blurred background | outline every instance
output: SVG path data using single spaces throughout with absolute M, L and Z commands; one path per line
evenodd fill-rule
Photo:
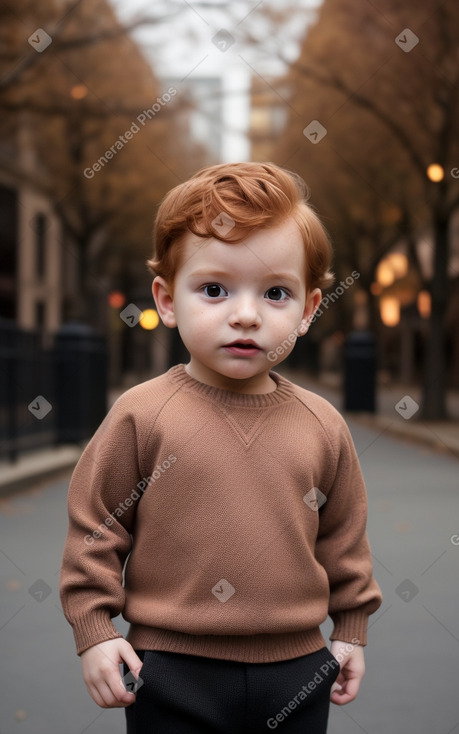
M 458 545 L 457 464 L 459 448 L 459 6 L 454 0 L 401 3 L 394 0 L 235 0 L 155 0 L 0 0 L 0 495 L 0 521 L 4 520 L 5 610 L 0 613 L 4 656 L 19 659 L 19 679 L 26 682 L 27 652 L 8 645 L 24 634 L 19 611 L 50 595 L 59 609 L 55 578 L 44 569 L 58 565 L 65 532 L 65 495 L 70 471 L 91 435 L 120 392 L 188 358 L 177 332 L 163 327 L 155 310 L 146 260 L 152 253 L 152 227 L 157 208 L 166 192 L 206 165 L 228 161 L 272 161 L 303 176 L 334 245 L 336 282 L 323 296 L 317 319 L 286 361 L 274 369 L 324 395 L 348 417 L 369 486 L 381 493 L 371 498 L 375 561 L 390 612 L 373 632 L 380 661 L 386 653 L 385 623 L 397 658 L 396 612 L 420 590 L 433 595 L 418 612 L 421 632 L 434 625 L 430 646 L 420 645 L 403 675 L 409 691 L 399 693 L 405 658 L 398 658 L 398 677 L 384 677 L 392 663 L 374 673 L 373 686 L 385 685 L 392 702 L 392 725 L 406 731 L 447 734 L 458 726 L 444 675 L 455 668 L 458 634 L 452 598 L 438 610 L 432 600 L 452 595 L 452 565 L 444 568 L 444 587 L 423 576 L 432 565 L 450 563 Z M 52 723 L 42 701 L 50 694 L 44 682 L 34 677 L 37 701 L 22 706 L 10 682 L 11 707 L 5 698 L 5 731 L 64 732 L 62 719 Z M 67 731 L 114 731 L 112 713 L 96 714 L 74 667 L 65 685 L 78 686 L 80 723 Z M 347 713 L 334 720 L 335 731 L 386 731 L 385 708 L 375 725 L 374 709 L 363 702 L 356 725 Z M 65 643 L 60 661 L 39 648 L 36 655 L 63 672 L 69 655 L 69 629 L 58 617 L 52 632 L 34 611 L 32 625 L 43 624 L 43 641 L 58 631 Z M 408 702 L 429 688 L 431 703 L 413 718 Z M 435 684 L 412 674 L 423 669 L 435 659 L 438 673 Z M 26 583 L 20 574 L 32 574 L 25 603 L 13 601 Z M 401 625 L 400 655 L 413 627 Z M 429 719 L 441 699 L 444 722 Z M 58 484 L 49 478 L 58 471 L 68 472 Z M 26 569 L 36 559 L 36 571 Z
M 233 160 L 271 160 L 302 175 L 334 243 L 336 279 L 311 330 L 284 365 L 342 387 L 347 408 L 376 412 L 378 388 L 397 383 L 417 388 L 418 419 L 449 419 L 448 391 L 459 389 L 459 272 L 458 11 L 453 1 L 406 8 L 395 2 L 358 4 L 345 0 L 281 2 L 129 2 L 125 0 L 50 0 L 37 4 L 20 0 L 1 3 L 0 106 L 1 337 L 4 345 L 1 396 L 9 424 L 1 445 L 9 455 L 58 436 L 59 410 L 48 416 L 46 429 L 30 417 L 29 401 L 39 395 L 68 414 L 68 402 L 122 388 L 153 376 L 187 357 L 178 335 L 160 325 L 151 296 L 151 279 L 144 262 L 152 252 L 151 232 L 155 211 L 165 193 L 204 165 Z M 81 386 L 65 401 L 63 394 L 73 366 L 79 367 Z M 97 372 L 99 382 L 88 388 L 90 370 Z M 104 407 L 100 399 L 92 421 L 97 422 Z M 28 435 L 25 424 L 34 425 L 36 436 Z M 11 435 L 23 433 L 13 446 Z

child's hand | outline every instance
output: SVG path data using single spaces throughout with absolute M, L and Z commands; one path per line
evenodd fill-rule
M 330 700 L 337 705 L 344 705 L 354 700 L 358 693 L 361 681 L 365 672 L 365 665 L 363 649 L 361 646 L 354 646 L 351 652 L 346 652 L 346 648 L 350 648 L 348 643 L 337 640 L 333 640 L 330 647 L 330 651 L 340 662 L 340 672 L 332 688 Z
M 122 637 L 102 642 L 87 649 L 80 655 L 82 664 L 83 677 L 88 690 L 94 701 L 103 708 L 120 707 L 127 707 L 135 701 L 135 694 L 127 691 L 120 676 L 119 664 L 125 661 L 133 674 L 137 679 L 142 666 L 142 662 L 130 644 Z

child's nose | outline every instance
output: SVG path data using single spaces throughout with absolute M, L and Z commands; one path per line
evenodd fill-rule
M 245 297 L 238 298 L 234 305 L 230 320 L 231 325 L 239 325 L 245 328 L 255 326 L 259 326 L 261 323 L 261 318 L 257 304 L 255 299 L 247 296 Z

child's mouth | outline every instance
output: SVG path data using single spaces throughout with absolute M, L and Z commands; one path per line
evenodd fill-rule
M 252 356 L 256 354 L 260 351 L 260 347 L 252 342 L 234 342 L 227 345 L 223 348 L 231 353 L 238 356 Z

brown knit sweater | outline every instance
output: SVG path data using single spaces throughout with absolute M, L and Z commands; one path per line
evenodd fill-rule
M 366 534 L 366 493 L 356 453 L 344 419 L 327 401 L 271 372 L 278 388 L 267 394 L 242 394 L 202 384 L 189 376 L 183 365 L 177 365 L 161 376 L 130 389 L 119 398 L 87 446 L 74 471 L 69 491 L 69 525 L 61 576 L 61 596 L 64 612 L 74 631 L 78 653 L 99 642 L 121 636 L 110 619 L 120 613 L 131 624 L 127 638 L 136 649 L 164 650 L 246 662 L 272 662 L 296 657 L 318 650 L 326 644 L 319 628 L 329 613 L 334 623 L 332 638 L 365 645 L 368 616 L 381 605 L 381 591 L 372 576 L 372 562 Z

